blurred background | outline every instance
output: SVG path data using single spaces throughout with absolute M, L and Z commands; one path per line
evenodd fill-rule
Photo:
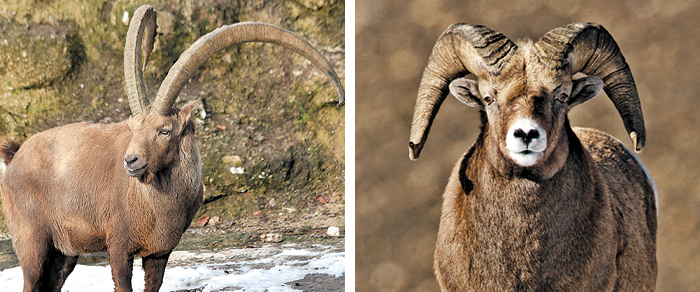
M 479 131 L 478 110 L 463 105 L 451 96 L 442 105 L 420 159 L 413 162 L 408 159 L 408 135 L 420 78 L 435 40 L 448 25 L 459 22 L 481 24 L 503 33 L 512 40 L 530 38 L 535 40 L 551 29 L 574 22 L 596 22 L 602 24 L 615 38 L 632 70 L 640 93 L 647 129 L 647 145 L 640 157 L 654 177 L 659 191 L 657 252 L 658 268 L 657 291 L 700 291 L 700 149 L 700 116 L 697 112 L 700 92 L 700 59 L 696 55 L 700 40 L 700 2 L 690 1 L 631 0 L 619 1 L 499 1 L 357 0 L 356 5 L 356 243 L 356 291 L 439 291 L 432 269 L 432 257 L 439 223 L 441 195 L 453 166 L 473 142 Z M 569 116 L 573 126 L 597 128 L 614 136 L 632 147 L 620 118 L 608 97 L 602 94 L 594 99 L 573 109 Z

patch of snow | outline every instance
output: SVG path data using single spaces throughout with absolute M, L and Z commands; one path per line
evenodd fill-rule
M 296 245 L 284 244 L 281 250 L 263 247 L 258 249 L 228 249 L 219 251 L 191 252 L 174 252 L 168 265 L 175 264 L 180 266 L 166 268 L 163 285 L 160 291 L 171 291 L 204 287 L 204 292 L 217 291 L 298 291 L 285 283 L 302 279 L 309 274 L 325 274 L 339 277 L 344 275 L 345 252 L 335 248 L 315 245 L 309 248 L 300 248 Z M 114 289 L 109 266 L 94 266 L 78 265 L 65 283 L 63 291 L 77 292 L 86 291 L 110 291 Z M 0 271 L 0 286 L 9 291 L 22 291 L 22 273 L 20 267 Z M 134 291 L 144 291 L 144 272 L 140 267 L 140 261 L 136 259 L 132 280 Z M 191 264 L 203 261 L 201 259 L 216 259 L 215 263 Z
M 285 250 L 278 254 L 273 257 L 293 256 L 315 256 L 319 254 L 319 252 L 314 252 L 306 250 L 288 249 L 289 250 Z

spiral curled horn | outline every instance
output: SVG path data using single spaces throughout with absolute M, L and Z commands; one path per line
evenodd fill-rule
M 516 45 L 502 34 L 483 26 L 464 24 L 453 24 L 445 30 L 437 40 L 422 76 L 412 122 L 409 146 L 409 157 L 413 160 L 418 158 L 426 140 L 432 123 L 442 103 L 449 92 L 449 85 L 451 81 L 471 73 L 477 75 L 484 74 L 499 75 L 517 47 Z
M 604 82 L 604 90 L 615 106 L 623 120 L 624 125 L 634 144 L 635 151 L 640 152 L 645 144 L 646 136 L 643 116 L 636 86 L 630 69 L 617 44 L 607 30 L 598 24 L 590 23 L 576 23 L 554 29 L 548 32 L 534 44 L 539 61 L 544 65 L 556 70 L 561 70 L 571 65 L 572 74 L 579 72 L 601 78 Z
M 195 73 L 202 63 L 218 51 L 233 45 L 248 42 L 262 42 L 276 44 L 295 51 L 310 61 L 320 70 L 330 77 L 337 90 L 340 105 L 344 104 L 344 90 L 341 82 L 329 61 L 322 55 L 308 42 L 290 31 L 269 24 L 246 22 L 221 27 L 200 38 L 185 51 L 171 68 L 158 91 L 153 106 L 153 111 L 158 114 L 166 116 L 171 114 L 173 105 L 182 88 Z
M 153 49 L 157 27 L 156 22 L 157 14 L 151 5 L 143 5 L 136 10 L 131 20 L 127 34 L 124 53 L 124 65 L 126 90 L 132 115 L 136 115 L 144 111 L 149 102 L 146 93 L 146 89 L 143 77 L 143 72 L 148 58 Z M 145 46 L 142 46 L 145 40 Z

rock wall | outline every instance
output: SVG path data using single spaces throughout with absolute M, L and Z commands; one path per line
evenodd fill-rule
M 344 79 L 344 2 L 332 0 L 282 1 L 249 0 L 229 1 L 162 0 L 146 1 L 58 1 L 48 0 L 20 1 L 0 0 L 0 136 L 15 137 L 22 141 L 36 133 L 60 125 L 81 121 L 105 123 L 122 121 L 130 115 L 123 79 L 123 50 L 128 23 L 135 9 L 143 4 L 152 4 L 158 13 L 158 34 L 154 49 L 144 74 L 149 97 L 153 98 L 161 82 L 180 54 L 199 37 L 223 25 L 246 21 L 259 21 L 277 25 L 295 32 L 308 40 L 331 61 L 340 77 Z M 289 208 L 298 210 L 318 204 L 317 196 L 331 197 L 344 201 L 344 107 L 339 107 L 334 87 L 325 75 L 295 52 L 270 44 L 243 44 L 219 52 L 204 64 L 181 93 L 176 105 L 181 107 L 187 100 L 200 99 L 203 105 L 194 119 L 203 162 L 206 207 L 208 214 L 234 218 L 265 207 L 270 198 L 276 198 L 276 209 Z

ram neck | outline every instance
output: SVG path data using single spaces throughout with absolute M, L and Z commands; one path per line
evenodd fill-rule
M 467 176 L 470 180 L 483 183 L 479 184 L 479 193 L 492 194 L 481 199 L 492 199 L 499 203 L 504 203 L 520 201 L 531 201 L 536 204 L 548 204 L 550 200 L 565 201 L 579 199 L 570 195 L 574 193 L 593 193 L 593 182 L 598 174 L 590 156 L 567 125 L 566 143 L 562 143 L 562 147 L 566 152 L 559 155 L 550 155 L 542 166 L 535 168 L 524 168 L 516 165 L 503 156 L 487 134 L 483 134 L 478 138 L 469 155 L 462 162 L 461 176 Z
M 608 271 L 613 263 L 598 263 L 590 259 L 591 254 L 613 254 L 610 258 L 614 258 L 614 251 L 598 246 L 595 242 L 605 242 L 614 236 L 614 230 L 602 222 L 611 220 L 610 203 L 604 189 L 600 189 L 595 182 L 597 172 L 590 162 L 590 157 L 582 147 L 575 135 L 569 138 L 570 145 L 569 154 L 562 168 L 550 178 L 537 180 L 517 175 L 503 176 L 489 161 L 480 138 L 461 163 L 458 175 L 463 192 L 451 193 L 446 190 L 438 245 L 441 250 L 435 252 L 444 255 L 436 258 L 469 258 L 469 269 L 476 271 L 468 276 L 474 280 L 493 284 L 492 289 L 516 289 L 520 287 L 558 287 L 562 290 L 569 290 L 561 283 L 550 283 L 546 281 L 562 278 L 560 274 L 578 275 L 589 272 L 597 266 L 602 271 Z M 458 237 L 448 237 L 451 230 L 463 230 Z M 435 265 L 447 264 L 438 260 Z

